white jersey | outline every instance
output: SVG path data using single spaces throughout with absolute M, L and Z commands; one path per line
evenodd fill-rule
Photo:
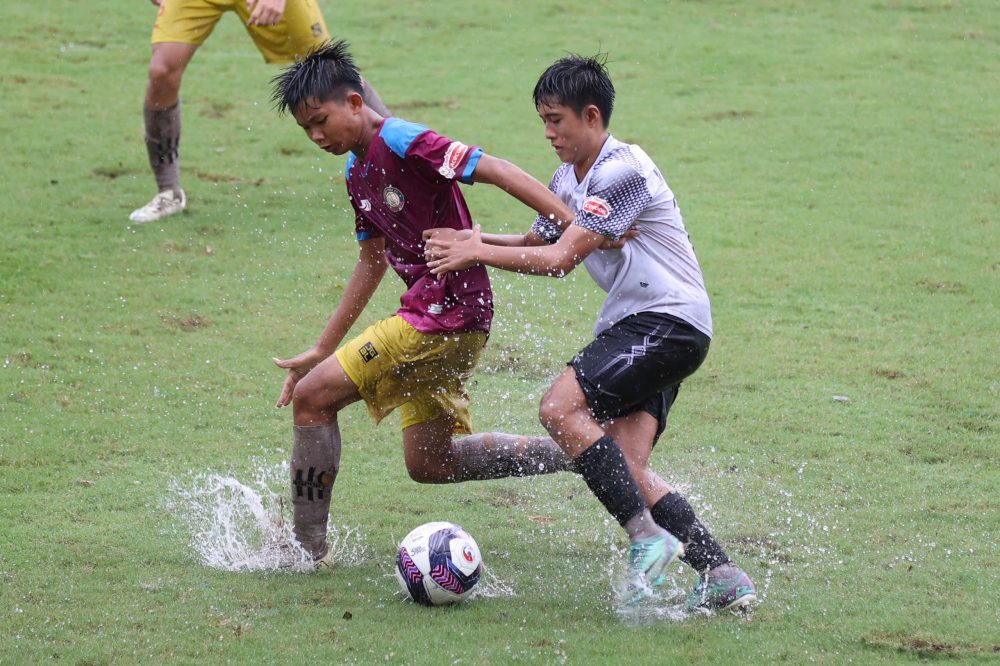
M 639 232 L 638 237 L 627 240 L 623 248 L 615 250 L 595 250 L 583 261 L 590 275 L 607 294 L 595 325 L 595 335 L 627 317 L 640 312 L 660 312 L 681 319 L 708 336 L 712 336 L 711 311 L 701 269 L 694 252 L 674 195 L 650 157 L 638 146 L 620 142 L 609 135 L 596 161 L 582 180 L 578 182 L 572 164 L 564 163 L 554 173 L 549 188 L 577 214 L 573 224 L 617 240 L 633 225 Z M 549 242 L 557 241 L 563 231 L 553 222 L 539 215 L 531 230 Z

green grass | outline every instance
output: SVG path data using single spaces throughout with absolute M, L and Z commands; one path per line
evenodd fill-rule
M 611 130 L 649 151 L 678 195 L 713 297 L 717 333 L 707 364 L 687 384 L 652 464 L 682 488 L 761 588 L 763 602 L 750 623 L 723 616 L 629 626 L 612 608 L 607 569 L 625 544 L 578 479 L 567 476 L 432 488 L 407 479 L 395 420 L 374 428 L 358 405 L 343 414 L 344 472 L 338 482 L 332 522 L 358 529 L 367 557 L 328 576 L 223 573 L 198 564 L 181 520 L 170 512 L 171 484 L 208 470 L 245 478 L 288 457 L 290 413 L 272 408 L 282 379 L 269 358 L 297 353 L 312 343 L 338 298 L 357 253 L 339 160 L 312 148 L 295 124 L 269 110 L 268 68 L 230 15 L 197 55 L 184 82 L 183 176 L 190 211 L 160 224 L 130 226 L 127 213 L 153 194 L 142 142 L 141 108 L 153 7 L 146 3 L 60 1 L 0 6 L 0 200 L 0 663 L 276 662 L 389 663 L 636 663 L 993 661 L 1000 652 L 1000 550 L 998 352 L 1000 348 L 1000 18 L 992 1 L 561 3 L 323 3 L 332 33 L 349 38 L 367 76 L 395 112 L 515 161 L 545 181 L 556 164 L 529 99 L 535 77 L 563 53 L 608 50 L 619 96 Z M 582 271 L 559 282 L 494 273 L 498 315 L 487 355 L 474 379 L 474 417 L 478 428 L 538 433 L 536 400 L 571 352 L 585 343 L 602 296 Z M 460 522 L 479 540 L 494 580 L 514 591 L 451 609 L 427 609 L 401 602 L 390 574 L 395 544 L 412 526 L 439 517 Z M 488 231 L 523 230 L 531 217 L 496 190 L 467 189 L 470 208 Z M 400 284 L 389 276 L 359 326 L 394 311 Z

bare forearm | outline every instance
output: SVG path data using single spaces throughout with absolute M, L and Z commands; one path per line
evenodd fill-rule
M 563 249 L 555 245 L 531 246 L 523 244 L 513 245 L 494 244 L 485 239 L 476 256 L 478 263 L 497 268 L 527 274 L 559 278 L 569 273 L 579 263 L 568 256 Z
M 354 270 L 342 297 L 316 342 L 316 348 L 322 350 L 327 356 L 333 353 L 347 334 L 366 306 L 380 283 L 386 269 L 385 263 L 367 263 L 360 260 Z
M 483 154 L 473 175 L 475 181 L 495 185 L 534 210 L 538 213 L 555 221 L 564 227 L 574 218 L 572 211 L 552 192 L 533 177 L 511 162 Z
M 483 233 L 481 237 L 483 243 L 491 245 L 511 247 L 522 247 L 528 244 L 526 241 L 526 236 L 521 234 L 491 234 Z

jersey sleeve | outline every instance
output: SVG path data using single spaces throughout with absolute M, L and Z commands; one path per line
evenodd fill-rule
M 586 197 L 577 212 L 574 224 L 613 239 L 619 239 L 629 228 L 652 199 L 645 177 L 629 165 L 621 162 L 610 162 L 603 167 L 597 178 L 592 179 Z
M 432 182 L 457 180 L 471 185 L 474 171 L 484 152 L 482 148 L 475 146 L 469 146 L 459 141 L 455 141 L 428 129 L 417 136 L 410 142 L 405 155 L 408 164 L 425 179 Z
M 538 236 L 550 244 L 555 243 L 561 236 L 564 230 L 555 221 L 542 215 L 537 215 L 530 231 Z M 558 196 L 559 194 L 558 186 L 562 178 L 565 178 L 566 168 L 565 164 L 559 167 L 553 175 L 548 188 L 552 192 Z

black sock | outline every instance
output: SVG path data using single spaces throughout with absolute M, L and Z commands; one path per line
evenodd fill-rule
M 645 506 L 637 484 L 628 467 L 622 451 L 612 437 L 605 435 L 595 442 L 574 460 L 574 467 L 582 476 L 590 489 L 613 517 L 623 526 L 632 518 L 644 510 Z
M 698 520 L 692 507 L 679 493 L 671 492 L 661 498 L 650 510 L 655 522 L 672 533 L 685 544 L 685 556 L 681 559 L 702 574 L 720 565 L 730 562 L 729 558 L 704 525 Z

